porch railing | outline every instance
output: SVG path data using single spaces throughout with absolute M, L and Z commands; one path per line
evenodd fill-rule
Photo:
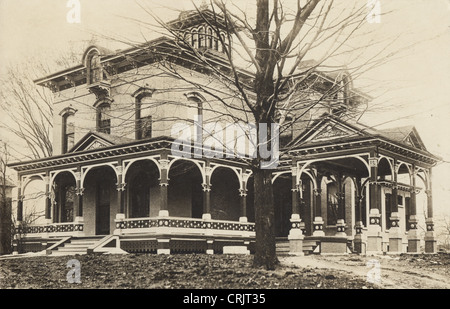
M 15 230 L 17 234 L 23 237 L 27 237 L 40 236 L 40 234 L 52 234 L 56 236 L 59 235 L 65 235 L 77 232 L 83 232 L 84 228 L 84 224 L 81 222 L 67 222 L 65 223 L 55 223 L 36 225 L 18 225 Z
M 237 232 L 255 232 L 255 223 L 206 219 L 186 218 L 171 217 L 167 218 L 129 218 L 116 220 L 116 229 L 120 230 L 124 233 L 139 229 L 163 228 L 180 229 L 186 229 L 209 230 Z

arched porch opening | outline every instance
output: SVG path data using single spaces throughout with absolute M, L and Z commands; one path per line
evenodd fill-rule
M 246 209 L 247 218 L 248 222 L 255 222 L 255 214 L 254 195 L 254 179 L 252 174 L 248 179 L 247 182 L 247 192 L 246 203 L 247 211 Z
M 46 200 L 45 191 L 45 184 L 41 177 L 37 176 L 30 178 L 23 189 L 23 223 L 37 225 L 45 223 L 45 204 Z
M 232 169 L 224 167 L 217 167 L 211 175 L 211 218 L 214 219 L 221 220 L 238 221 L 241 215 L 240 206 L 240 198 L 239 193 L 240 185 L 239 180 L 236 174 Z
M 126 217 L 131 218 L 139 218 L 157 216 L 159 209 L 159 184 L 158 180 L 159 176 L 159 172 L 158 168 L 154 162 L 150 160 L 134 161 L 128 169 L 125 177 L 126 189 Z
M 83 211 L 83 215 L 85 223 L 85 235 L 108 235 L 114 230 L 115 226 L 114 220 L 118 212 L 117 191 L 116 185 L 117 181 L 116 173 L 112 166 L 107 165 L 103 166 L 100 166 L 89 169 L 84 179 Z
M 277 177 L 273 183 L 273 194 L 274 200 L 275 218 L 274 222 L 275 234 L 276 237 L 287 237 L 289 233 L 291 227 L 290 220 L 292 213 L 292 177 L 290 173 L 286 173 Z
M 65 171 L 58 174 L 55 178 L 52 186 L 54 194 L 53 221 L 56 223 L 73 222 L 75 217 L 75 197 L 76 181 L 73 174 L 69 172 Z
M 203 202 L 202 175 L 198 166 L 193 162 L 188 160 L 178 159 L 171 166 L 169 172 L 168 201 L 168 208 L 170 216 L 181 217 L 202 218 L 203 212 Z

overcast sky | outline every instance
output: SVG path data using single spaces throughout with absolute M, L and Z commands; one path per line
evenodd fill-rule
M 450 0 L 379 0 L 382 12 L 394 10 L 389 14 L 381 17 L 381 23 L 372 25 L 375 36 L 382 37 L 397 34 L 402 34 L 392 47 L 394 49 L 404 46 L 415 44 L 403 52 L 401 56 L 385 65 L 374 70 L 366 76 L 364 83 L 373 82 L 370 93 L 376 102 L 400 107 L 387 112 L 378 114 L 369 114 L 362 119 L 367 124 L 379 127 L 392 127 L 412 124 L 416 126 L 428 150 L 450 161 L 450 140 L 449 136 L 450 104 Z M 96 33 L 116 36 L 130 37 L 138 41 L 144 37 L 154 37 L 156 33 L 148 33 L 131 20 L 124 18 L 126 16 L 151 22 L 150 18 L 137 4 L 134 0 L 81 0 L 81 24 L 68 24 L 66 16 L 69 10 L 66 6 L 68 0 L 0 0 L 0 74 L 9 63 L 17 63 L 23 61 L 24 57 L 35 56 L 40 58 L 51 57 L 70 48 L 85 46 Z M 436 167 L 434 171 L 435 208 L 437 212 L 445 211 L 450 214 L 450 168 L 448 163 Z M 165 14 L 162 18 L 170 20 L 178 16 L 178 12 L 163 10 L 161 6 L 173 7 L 180 10 L 193 8 L 190 1 L 154 0 L 146 2 Z M 120 47 L 116 42 L 106 42 L 107 47 L 113 50 Z M 240 0 L 239 5 L 247 8 L 248 2 Z M 363 4 L 367 0 L 360 0 Z

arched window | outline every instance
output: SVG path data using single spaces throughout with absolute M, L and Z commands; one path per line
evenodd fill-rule
M 213 48 L 213 36 L 212 29 L 210 28 L 208 28 L 208 38 L 207 36 L 208 44 L 208 48 Z
M 193 30 L 192 33 L 192 47 L 197 48 L 198 36 L 197 30 Z
M 222 41 L 222 52 L 225 53 L 226 51 L 225 34 L 223 33 L 220 34 Z
M 190 104 L 189 106 L 195 106 L 197 109 L 197 115 L 199 116 L 203 116 L 203 103 L 205 100 L 203 96 L 197 92 L 191 92 L 186 94 L 185 94 Z
M 97 106 L 97 130 L 98 132 L 110 134 L 111 132 L 111 125 L 110 108 L 110 104 L 106 102 Z
M 219 42 L 216 32 L 214 32 L 213 36 L 214 44 L 213 48 L 218 51 L 219 50 L 218 45 L 219 47 Z
M 154 90 L 148 89 L 140 89 L 136 95 L 135 108 L 135 138 L 137 139 L 152 138 L 152 126 L 153 122 L 152 115 L 152 107 L 154 107 L 154 101 L 152 95 Z
M 88 58 L 87 73 L 89 85 L 100 81 L 103 79 L 103 74 L 100 60 L 100 56 L 98 52 L 96 50 L 92 51 Z
M 75 115 L 76 110 L 75 110 L 71 108 L 65 108 L 60 114 L 62 117 L 62 127 L 61 125 L 62 130 L 61 134 L 62 140 L 62 147 L 61 151 L 62 153 L 66 153 L 74 146 L 75 132 L 75 124 L 74 126 L 75 119 L 74 115 Z
M 198 47 L 201 48 L 201 47 L 205 47 L 206 43 L 205 45 L 205 31 L 204 27 L 200 27 L 199 30 Z

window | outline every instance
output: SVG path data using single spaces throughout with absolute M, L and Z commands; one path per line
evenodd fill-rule
M 197 48 L 198 37 L 197 30 L 193 30 L 192 33 L 192 47 Z
M 213 38 L 212 29 L 210 28 L 208 28 L 208 48 L 213 48 Z
M 205 100 L 205 99 L 200 93 L 196 92 L 191 92 L 185 94 L 190 104 L 188 105 L 191 106 L 196 107 L 198 116 L 203 116 L 203 103 Z
M 141 139 L 148 138 L 152 137 L 152 127 L 153 121 L 151 112 L 154 104 L 154 100 L 152 98 L 152 91 L 145 91 L 136 97 L 135 123 L 135 139 Z
M 327 225 L 336 225 L 338 217 L 339 206 L 338 199 L 338 189 L 336 183 L 332 182 L 327 184 Z
M 202 26 L 199 30 L 198 45 L 199 48 L 204 47 L 205 47 L 206 43 L 205 45 L 205 30 Z
M 74 145 L 75 135 L 74 114 L 77 111 L 71 108 L 65 108 L 60 114 L 62 117 L 62 130 L 61 134 L 62 138 L 62 147 L 61 152 L 63 153 L 67 153 Z
M 88 69 L 87 67 L 88 73 L 88 78 L 89 84 L 92 84 L 98 82 L 102 80 L 102 69 L 100 61 L 100 57 L 97 51 L 93 51 L 91 56 L 88 59 Z
M 110 104 L 108 103 L 103 103 L 97 107 L 97 130 L 98 132 L 110 134 L 111 133 L 111 129 L 110 108 Z
M 61 222 L 73 222 L 74 216 L 74 212 L 75 190 L 75 186 L 71 184 L 65 184 L 61 189 L 62 198 L 61 199 Z
M 222 41 L 222 52 L 225 53 L 226 51 L 225 36 L 226 35 L 222 33 L 220 34 Z

